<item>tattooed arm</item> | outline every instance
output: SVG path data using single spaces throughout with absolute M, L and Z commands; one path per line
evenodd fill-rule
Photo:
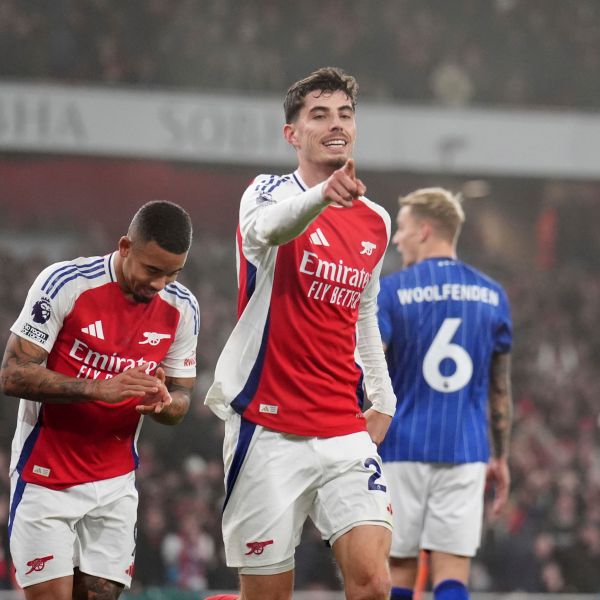
M 512 423 L 512 397 L 510 377 L 510 362 L 511 358 L 509 353 L 497 353 L 493 355 L 490 373 L 489 398 L 490 406 L 490 427 L 492 442 L 493 454 L 494 458 L 508 458 L 510 434 Z
M 490 410 L 490 431 L 492 446 L 492 456 L 488 468 L 488 480 L 494 484 L 495 496 L 493 507 L 493 513 L 498 514 L 507 502 L 510 485 L 510 476 L 508 464 L 508 458 L 513 406 L 510 376 L 510 364 L 511 358 L 509 353 L 495 353 L 492 358 L 490 373 L 489 398 Z
M 124 372 L 111 379 L 103 380 L 80 379 L 66 376 L 48 369 L 45 365 L 48 354 L 43 348 L 12 333 L 7 344 L 0 371 L 0 388 L 7 395 L 48 403 L 68 403 L 101 400 L 114 403 L 132 396 L 142 396 L 156 392 L 158 388 L 158 378 L 145 374 L 146 365 L 142 365 Z
M 165 425 L 174 425 L 180 422 L 187 413 L 189 408 L 192 390 L 195 382 L 195 378 L 184 378 L 166 377 L 163 369 L 158 367 L 156 374 L 160 382 L 160 386 L 157 394 L 148 394 L 136 408 L 140 413 L 150 415 L 158 422 Z

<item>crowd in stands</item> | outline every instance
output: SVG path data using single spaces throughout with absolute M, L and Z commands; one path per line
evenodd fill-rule
M 342 67 L 358 77 L 365 98 L 393 101 L 463 105 L 488 105 L 596 109 L 600 78 L 600 4 L 595 0 L 377 0 L 305 0 L 301 2 L 279 2 L 275 0 L 98 0 L 4 0 L 0 4 L 0 78 L 79 83 L 184 88 L 199 91 L 242 91 L 281 94 L 283 89 L 308 72 L 327 63 Z
M 484 268 L 504 284 L 512 303 L 515 330 L 514 369 L 515 424 L 511 453 L 513 485 L 509 507 L 502 516 L 494 518 L 488 508 L 481 551 L 473 566 L 472 589 L 501 591 L 596 592 L 600 591 L 600 450 L 598 428 L 600 333 L 600 274 L 597 269 L 598 243 L 593 227 L 600 219 L 600 206 L 588 200 L 600 194 L 599 184 L 541 184 L 528 205 L 517 197 L 521 184 L 516 182 L 514 203 L 502 198 L 475 201 L 466 209 L 469 216 L 461 241 L 461 258 Z M 138 474 L 140 497 L 135 585 L 136 591 L 156 586 L 173 586 L 184 590 L 235 589 L 236 574 L 225 567 L 220 529 L 220 515 L 223 498 L 223 472 L 221 458 L 222 424 L 202 403 L 218 355 L 236 317 L 235 258 L 232 239 L 211 234 L 209 214 L 197 224 L 196 240 L 181 279 L 198 295 L 203 321 L 198 349 L 199 371 L 192 409 L 182 424 L 170 429 L 146 419 L 139 444 L 141 464 Z M 47 262 L 50 253 L 26 255 L 13 246 L 0 243 L 0 344 L 2 348 L 32 279 Z M 12 588 L 6 533 L 9 486 L 7 471 L 17 400 L 3 397 L 0 412 L 0 587 Z M 331 555 L 312 526 L 296 556 L 298 589 L 340 589 Z M 98 237 L 92 243 L 89 237 L 78 250 L 70 249 L 67 257 L 111 250 L 115 240 Z M 387 269 L 398 267 L 392 251 Z M 520 256 L 509 254 L 519 248 Z

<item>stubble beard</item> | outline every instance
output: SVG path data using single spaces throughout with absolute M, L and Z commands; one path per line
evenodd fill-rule
M 335 170 L 336 170 L 344 166 L 348 159 L 348 157 L 338 156 L 330 158 L 328 162 L 327 160 L 327 165 Z
M 133 292 L 133 298 L 135 302 L 140 303 L 147 304 L 151 302 L 153 298 L 154 297 L 150 297 L 139 295 Z

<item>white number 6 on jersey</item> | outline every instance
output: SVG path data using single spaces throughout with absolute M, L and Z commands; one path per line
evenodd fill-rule
M 451 342 L 463 319 L 455 318 L 446 318 L 433 340 L 424 358 L 423 365 L 423 374 L 426 381 L 434 390 L 446 393 L 458 391 L 468 383 L 472 376 L 473 366 L 471 358 L 466 350 L 462 346 Z M 444 359 L 450 359 L 455 362 L 456 370 L 451 376 L 445 376 L 440 371 L 440 365 Z

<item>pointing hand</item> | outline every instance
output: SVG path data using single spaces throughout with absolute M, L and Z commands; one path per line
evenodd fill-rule
M 324 200 L 330 203 L 345 207 L 351 207 L 354 199 L 365 194 L 366 188 L 362 181 L 356 177 L 355 164 L 353 159 L 348 159 L 343 166 L 335 171 L 325 182 L 322 192 Z

